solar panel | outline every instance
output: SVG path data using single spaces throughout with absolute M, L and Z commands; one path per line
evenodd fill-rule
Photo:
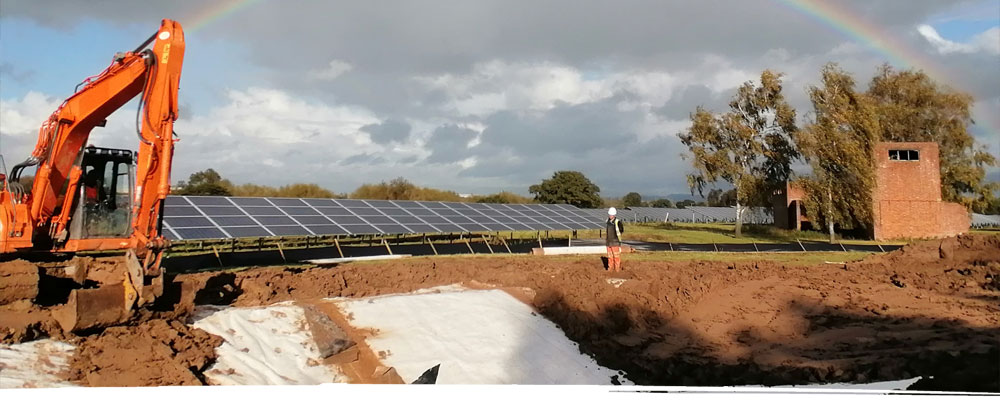
M 279 236 L 444 233 L 537 230 L 599 229 L 603 224 L 603 217 L 569 205 L 520 204 L 507 205 L 503 204 L 336 199 L 260 198 L 192 196 L 168 196 L 164 212 L 164 235 L 173 240 L 208 239 Z
M 972 227 L 980 228 L 985 227 L 991 227 L 1000 226 L 1000 215 L 988 215 L 984 214 L 972 213 L 971 218 L 971 223 Z

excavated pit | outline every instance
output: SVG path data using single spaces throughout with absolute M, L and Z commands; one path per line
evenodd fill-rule
M 669 262 L 624 260 L 625 273 L 608 274 L 597 257 L 461 257 L 419 258 L 343 265 L 329 268 L 263 268 L 234 272 L 206 272 L 168 277 L 164 296 L 151 308 L 135 315 L 129 325 L 71 338 L 78 347 L 69 376 L 87 385 L 151 385 L 201 384 L 199 373 L 212 361 L 218 338 L 181 324 L 196 304 L 256 306 L 287 300 L 305 301 L 330 297 L 360 297 L 403 292 L 456 283 L 527 289 L 521 298 L 562 329 L 602 366 L 625 371 L 629 380 L 644 385 L 767 385 L 843 382 L 866 382 L 924 377 L 912 389 L 1000 392 L 1000 294 L 996 281 L 1000 273 L 1000 235 L 969 235 L 917 243 L 888 254 L 846 264 L 788 265 L 772 262 Z M 0 306 L 4 343 L 17 342 L 48 335 L 63 336 L 45 315 L 47 309 L 22 302 Z M 143 374 L 121 374 L 119 366 L 109 360 L 143 364 Z M 141 359 L 127 359 L 133 354 L 148 354 Z

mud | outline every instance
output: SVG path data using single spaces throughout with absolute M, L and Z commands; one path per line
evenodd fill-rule
M 1000 289 L 1000 235 L 971 235 L 910 245 L 898 251 L 852 263 L 793 266 L 770 262 L 682 262 L 630 261 L 626 254 L 623 274 L 604 271 L 599 257 L 456 257 L 422 258 L 351 264 L 327 268 L 264 268 L 235 272 L 209 272 L 168 277 L 164 295 L 152 309 L 136 315 L 131 325 L 76 339 L 81 346 L 74 362 L 74 379 L 90 385 L 200 384 L 198 372 L 211 360 L 212 336 L 177 323 L 197 304 L 253 306 L 288 300 L 307 300 L 333 296 L 358 297 L 403 292 L 460 282 L 472 287 L 504 287 L 561 327 L 572 340 L 604 366 L 624 370 L 631 381 L 649 385 L 766 385 L 893 380 L 922 376 L 915 388 L 941 390 L 1000 391 Z M 127 346 L 144 349 L 140 369 L 150 375 L 111 372 L 121 369 L 111 356 L 135 357 Z M 39 322 L 34 334 L 3 338 L 7 341 L 28 340 L 51 331 L 52 327 Z M 33 308 L 29 315 L 41 315 L 46 310 Z
M 38 284 L 39 278 L 38 267 L 28 261 L 20 260 L 13 260 L 15 261 L 4 262 L 0 268 L 0 305 L 4 305 L 23 300 L 31 300 L 38 296 Z
M 108 328 L 99 334 L 76 339 L 77 350 L 70 362 L 70 371 L 67 377 L 70 381 L 89 386 L 154 386 L 177 385 L 201 385 L 205 383 L 203 373 L 215 358 L 215 348 L 222 344 L 222 339 L 198 329 L 192 328 L 178 321 L 152 320 L 137 325 Z

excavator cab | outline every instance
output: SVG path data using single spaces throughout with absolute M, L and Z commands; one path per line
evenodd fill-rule
M 135 153 L 131 150 L 103 148 L 89 146 L 84 149 L 81 168 L 84 172 L 78 188 L 78 202 L 70 226 L 70 237 L 78 239 L 128 237 L 131 233 L 131 219 L 135 166 Z

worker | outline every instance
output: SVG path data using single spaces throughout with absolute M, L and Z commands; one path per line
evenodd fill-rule
M 96 169 L 92 169 L 85 175 L 84 182 L 84 194 L 85 204 L 92 206 L 97 205 L 100 199 L 100 189 L 99 185 L 98 172 Z
M 606 240 L 608 264 L 608 271 L 613 272 L 619 272 L 623 271 L 621 265 L 621 242 L 624 229 L 623 224 L 620 220 L 616 218 L 617 210 L 612 206 L 608 211 L 608 219 L 606 223 Z

